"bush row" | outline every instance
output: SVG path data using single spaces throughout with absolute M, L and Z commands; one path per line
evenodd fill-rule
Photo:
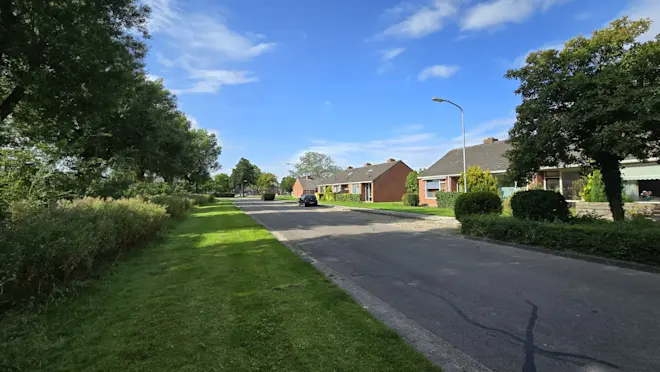
M 459 192 L 449 192 L 439 191 L 436 193 L 437 207 L 440 208 L 454 208 L 456 200 L 461 193 Z
M 228 198 L 234 198 L 235 196 L 235 194 L 233 193 L 223 193 L 217 192 L 213 194 L 215 197 Z
M 656 227 L 648 227 L 631 222 L 611 223 L 580 223 L 572 224 L 564 223 L 542 222 L 506 217 L 482 215 L 464 216 L 461 222 L 461 230 L 463 234 L 519 244 L 538 246 L 560 251 L 571 251 L 591 255 L 652 265 L 660 266 L 660 229 Z
M 361 195 L 359 194 L 341 193 L 338 193 L 334 194 L 334 199 L 335 201 L 348 202 L 360 202 L 361 200 Z
M 466 216 L 478 214 L 501 214 L 502 210 L 502 202 L 498 195 L 490 191 L 479 191 L 460 194 L 456 199 L 454 210 L 455 218 L 461 221 Z
M 267 201 L 271 201 L 275 200 L 275 193 L 263 193 L 261 197 L 261 199 Z
M 49 208 L 23 208 L 12 214 L 11 219 L 0 231 L 0 306 L 4 307 L 9 306 L 24 298 L 46 294 L 55 288 L 76 279 L 87 276 L 98 262 L 115 260 L 121 253 L 137 246 L 152 238 L 165 227 L 167 218 L 166 208 L 139 198 L 117 200 L 107 199 L 85 198 L 72 201 L 63 201 Z
M 419 194 L 407 193 L 402 196 L 402 204 L 405 206 L 419 206 Z
M 514 217 L 521 219 L 525 219 L 537 221 L 558 221 L 567 222 L 570 218 L 570 213 L 568 204 L 560 193 L 554 191 L 544 190 L 529 190 L 515 193 L 510 199 L 510 206 Z

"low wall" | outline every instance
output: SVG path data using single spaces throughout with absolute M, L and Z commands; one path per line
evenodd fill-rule
M 588 214 L 597 215 L 608 219 L 612 219 L 612 215 L 610 210 L 609 203 L 605 202 L 584 202 L 580 201 L 576 203 L 576 214 L 578 215 Z M 656 202 L 633 202 L 633 203 L 624 203 L 624 209 L 627 215 L 630 214 L 639 214 L 656 218 L 660 217 L 660 203 Z

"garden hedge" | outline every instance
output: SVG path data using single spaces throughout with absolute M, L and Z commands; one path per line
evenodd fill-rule
M 542 247 L 559 251 L 571 251 L 579 253 L 651 265 L 660 266 L 660 227 L 632 222 L 573 223 L 543 222 L 491 215 L 472 215 L 461 218 L 461 232 L 467 235 L 486 238 L 501 241 Z
M 437 208 L 454 208 L 457 199 L 461 193 L 459 192 L 449 192 L 440 191 L 436 192 Z
M 402 204 L 406 206 L 419 206 L 419 195 L 415 193 L 407 193 L 402 196 Z
M 275 193 L 263 193 L 261 199 L 265 201 L 271 201 L 275 200 Z
M 568 204 L 564 198 L 560 193 L 553 191 L 536 189 L 536 190 L 520 191 L 511 196 L 510 205 L 513 216 L 520 219 L 527 219 L 537 221 L 557 221 L 567 222 L 571 215 L 569 211 Z
M 215 198 L 216 197 L 225 198 L 234 198 L 235 196 L 235 194 L 233 193 L 222 193 L 216 192 L 218 193 L 214 193 Z
M 67 284 L 76 279 L 83 278 L 92 273 L 93 268 L 102 262 L 113 262 L 124 252 L 136 247 L 152 238 L 164 229 L 168 217 L 164 207 L 139 198 L 117 200 L 107 199 L 85 198 L 72 201 L 63 201 L 50 208 L 28 209 L 21 209 L 21 213 L 15 213 L 6 225 L 0 227 L 0 307 L 9 307 L 23 299 L 31 297 L 37 298 Z
M 459 221 L 465 216 L 476 214 L 501 214 L 502 210 L 502 202 L 498 195 L 489 191 L 478 191 L 476 192 L 461 193 L 456 200 L 454 211 L 455 216 Z
M 183 217 L 188 210 L 194 205 L 195 201 L 189 197 L 176 195 L 156 195 L 152 196 L 146 197 L 146 199 L 155 204 L 157 204 L 165 207 L 168 214 L 175 218 L 179 218 Z
M 361 195 L 359 194 L 341 193 L 338 193 L 334 194 L 334 199 L 335 201 L 346 202 L 360 202 L 361 200 Z

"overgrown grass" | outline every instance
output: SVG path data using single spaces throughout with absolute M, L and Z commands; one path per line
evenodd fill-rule
M 4 314 L 0 322 L 0 370 L 17 371 L 252 371 L 439 371 L 431 363 L 401 340 L 396 334 L 374 319 L 346 294 L 280 244 L 275 238 L 226 200 L 220 200 L 216 204 L 197 208 L 170 232 L 164 241 L 132 253 L 130 258 L 116 266 L 112 272 L 79 293 L 75 298 L 65 297 L 60 302 L 32 312 Z
M 443 216 L 449 216 L 453 217 L 454 215 L 453 209 L 449 208 L 423 207 L 405 206 L 400 202 L 384 202 L 368 203 L 346 202 L 336 202 L 320 201 L 321 204 L 328 204 L 352 207 L 367 208 L 387 210 L 419 214 Z

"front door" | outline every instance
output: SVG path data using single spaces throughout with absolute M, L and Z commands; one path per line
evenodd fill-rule
M 369 201 L 368 202 L 372 201 L 372 185 L 371 183 L 367 183 L 366 185 L 365 183 L 365 201 Z

